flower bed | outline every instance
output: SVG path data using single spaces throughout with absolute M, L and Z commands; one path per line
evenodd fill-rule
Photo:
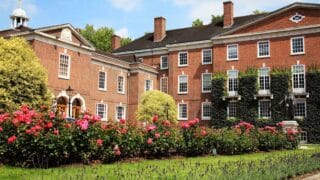
M 282 132 L 281 127 L 267 127 L 259 129 L 248 123 L 242 122 L 233 128 L 216 130 L 209 128 L 200 126 L 198 119 L 190 120 L 180 124 L 172 124 L 169 120 L 162 121 L 158 120 L 157 116 L 153 117 L 152 122 L 143 127 L 130 124 L 123 120 L 119 122 L 111 122 L 105 123 L 101 122 L 99 117 L 84 114 L 82 118 L 77 120 L 73 123 L 66 122 L 65 118 L 54 113 L 38 112 L 31 110 L 24 105 L 20 110 L 11 114 L 4 114 L 0 115 L 0 159 L 2 163 L 24 167 L 38 167 L 42 168 L 80 162 L 85 164 L 97 160 L 107 163 L 116 161 L 124 158 L 137 157 L 154 158 L 175 155 L 194 156 L 210 154 L 216 149 L 219 154 L 238 154 L 252 152 L 260 150 L 267 151 L 277 149 L 293 149 L 297 147 L 297 132 L 291 131 L 286 134 Z

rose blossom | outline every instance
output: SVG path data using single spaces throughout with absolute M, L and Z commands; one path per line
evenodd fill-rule
M 10 144 L 15 142 L 17 138 L 15 135 L 12 136 L 8 138 L 8 143 Z
M 147 132 L 148 131 L 152 131 L 156 129 L 156 126 L 154 125 L 150 125 L 146 127 Z
M 122 118 L 123 119 L 120 119 L 119 123 L 123 125 L 126 124 L 126 120 Z
M 207 134 L 206 130 L 202 129 L 201 132 L 201 136 L 206 136 Z
M 59 135 L 59 130 L 55 129 L 53 132 L 53 134 L 58 135 Z
M 148 144 L 152 144 L 153 143 L 153 139 L 152 138 L 148 138 L 147 143 Z
M 97 139 L 96 142 L 97 147 L 98 146 L 102 146 L 103 144 L 103 140 L 101 139 Z
M 55 113 L 51 111 L 49 115 L 50 120 L 51 119 L 54 119 L 55 117 Z
M 164 122 L 163 120 L 163 125 L 166 127 L 170 127 L 171 124 L 169 120 L 165 120 Z
M 0 133 L 1 131 L 2 133 L 3 129 L 0 125 Z
M 166 136 L 170 136 L 170 131 L 167 131 L 163 134 Z
M 160 138 L 160 133 L 155 133 L 155 137 L 156 139 Z
M 46 123 L 45 128 L 49 129 L 53 127 L 53 123 L 51 122 L 47 122 L 47 125 Z
M 158 115 L 154 115 L 152 119 L 152 120 L 154 123 L 158 121 Z

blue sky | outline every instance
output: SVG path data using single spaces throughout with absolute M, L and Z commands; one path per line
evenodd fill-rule
M 141 36 L 146 32 L 153 32 L 153 18 L 159 16 L 164 16 L 167 20 L 167 29 L 172 29 L 190 26 L 193 20 L 197 18 L 203 19 L 206 24 L 210 21 L 210 15 L 213 14 L 217 15 L 222 13 L 222 6 L 223 0 L 23 0 L 23 7 L 27 12 L 31 19 L 29 26 L 34 28 L 39 27 L 65 23 L 70 23 L 76 27 L 82 28 L 87 24 L 92 24 L 96 27 L 106 26 L 114 29 L 118 35 L 125 37 L 137 38 Z M 256 9 L 268 11 L 272 11 L 294 2 L 301 1 L 301 0 L 233 0 L 235 7 L 235 16 L 247 15 Z M 0 29 L 6 29 L 10 27 L 10 23 L 9 16 L 18 5 L 18 0 L 0 0 Z M 320 3 L 320 0 L 302 0 L 304 2 Z

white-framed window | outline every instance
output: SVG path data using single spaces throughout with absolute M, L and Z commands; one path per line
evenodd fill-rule
M 238 75 L 239 71 L 237 70 L 228 70 L 227 75 L 228 73 L 228 92 L 229 96 L 235 96 L 237 95 L 238 87 L 239 86 L 238 83 L 239 83 L 238 80 Z
M 258 74 L 259 72 L 259 94 L 269 94 L 270 92 L 270 68 L 266 67 L 262 67 L 264 68 L 260 68 Z
M 237 106 L 237 101 L 231 101 L 229 102 L 228 103 L 227 110 L 227 114 L 228 118 L 236 118 L 237 116 L 237 108 L 238 104 Z
M 106 121 L 107 119 L 107 105 L 102 103 L 98 103 L 97 105 L 96 103 L 96 115 L 100 116 L 101 120 Z
M 209 93 L 211 92 L 211 88 L 212 82 L 211 83 L 212 79 L 212 73 L 202 73 L 202 93 Z
M 227 45 L 227 60 L 230 61 L 234 60 L 238 60 L 238 44 L 233 44 L 231 45 Z
M 153 81 L 148 79 L 149 80 L 145 80 L 145 91 L 149 91 L 153 89 Z
M 258 112 L 259 118 L 268 119 L 271 117 L 271 113 L 270 109 L 271 107 L 270 100 L 260 100 L 259 103 L 259 107 Z
M 70 79 L 70 71 L 71 57 L 68 55 L 64 54 L 60 54 L 59 61 L 59 70 L 58 77 L 61 78 L 66 79 Z
M 307 109 L 306 100 L 304 99 L 296 99 L 294 102 L 294 118 L 301 119 L 306 117 L 307 115 Z
M 257 43 L 258 53 L 258 58 L 269 57 L 270 57 L 270 41 L 260 41 Z
M 117 85 L 117 92 L 123 94 L 125 93 L 125 81 L 124 76 L 118 76 Z
M 168 57 L 166 54 L 165 56 L 161 56 L 160 59 L 160 68 L 161 70 L 166 69 L 168 69 Z
M 188 120 L 188 105 L 185 103 L 179 103 L 178 106 L 178 120 Z
M 125 119 L 126 115 L 125 117 L 125 107 L 123 106 L 116 106 L 116 120 L 118 120 L 118 121 L 122 119 Z
M 304 93 L 305 91 L 305 69 L 304 65 L 298 64 L 292 66 L 292 80 L 293 92 L 296 93 Z
M 160 91 L 166 93 L 168 93 L 168 77 L 161 77 L 160 80 Z
M 212 49 L 203 49 L 202 52 L 202 64 L 212 64 Z
M 107 85 L 106 83 L 107 79 L 106 72 L 102 71 L 99 71 L 98 84 L 99 91 L 100 90 L 106 91 L 107 89 Z
M 210 120 L 211 118 L 212 113 L 212 109 L 211 102 L 203 102 L 202 105 L 202 120 Z
M 178 78 L 178 94 L 187 94 L 188 92 L 188 76 L 186 75 L 179 75 Z
M 187 66 L 188 64 L 188 52 L 179 52 L 178 55 L 178 65 L 179 67 L 183 66 Z
M 304 54 L 305 52 L 305 48 L 304 37 L 294 37 L 292 38 L 291 39 L 291 54 L 293 55 L 300 54 Z

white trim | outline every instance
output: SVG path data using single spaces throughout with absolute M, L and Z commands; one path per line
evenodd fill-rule
M 71 61 L 71 56 L 66 53 L 59 53 L 59 57 L 58 72 L 58 78 L 63 79 L 69 80 L 70 78 Z M 60 68 L 61 60 L 61 56 L 65 56 L 68 57 L 68 65 L 67 76 L 64 76 L 60 75 Z
M 178 120 L 183 121 L 184 120 L 188 120 L 188 104 L 186 103 L 178 103 Z M 180 117 L 180 105 L 186 105 L 187 113 L 187 117 L 185 118 Z
M 189 55 L 188 51 L 180 51 L 182 52 L 178 52 L 178 67 L 184 67 L 188 66 L 189 62 Z M 181 65 L 180 60 L 180 54 L 183 54 L 181 53 L 186 53 L 187 55 L 187 64 L 185 64 Z
M 261 95 L 265 95 L 270 94 L 271 84 L 271 76 L 270 71 L 271 73 L 270 67 L 262 67 L 258 69 L 258 86 L 259 86 L 258 90 L 258 94 Z M 263 69 L 268 69 L 269 75 L 268 73 L 269 81 L 269 89 L 260 89 L 261 86 L 260 81 L 260 77 L 262 77 L 260 73 L 260 71 Z
M 230 91 L 229 88 L 229 78 L 230 80 L 229 73 L 231 71 L 237 71 L 237 85 L 239 89 L 239 70 L 232 69 L 234 70 L 227 70 L 227 88 L 228 96 L 237 96 L 238 95 L 238 91 Z
M 270 58 L 271 57 L 270 46 L 270 40 L 260 40 L 262 41 L 258 41 L 257 44 L 257 58 Z M 268 55 L 260 56 L 260 48 L 259 43 L 266 43 L 264 42 L 268 42 Z
M 204 78 L 203 79 L 204 75 L 210 75 L 212 81 L 212 73 L 202 73 L 201 80 L 201 85 L 202 83 L 201 88 L 202 93 L 211 93 L 212 91 L 212 87 L 210 91 L 206 91 L 202 90 L 204 89 L 204 83 L 203 85 L 204 80 L 203 82 Z
M 292 80 L 291 78 L 292 86 L 292 92 L 297 93 L 305 93 L 306 91 L 306 76 L 305 65 L 301 64 L 296 64 L 291 66 L 291 73 L 292 71 L 291 76 Z M 304 88 L 294 88 L 294 73 L 295 75 L 294 71 L 294 67 L 297 66 L 303 66 L 304 74 Z
M 239 60 L 239 45 L 237 44 L 230 44 L 228 45 L 227 46 L 227 61 L 235 61 Z M 237 52 L 237 58 L 229 58 L 229 47 L 231 46 L 236 46 Z
M 230 103 L 236 103 L 236 113 L 237 115 L 238 108 L 239 104 L 238 106 L 238 101 L 232 100 L 228 102 L 227 107 L 227 118 L 237 118 L 237 116 L 234 116 L 230 117 L 230 108 L 229 107 Z
M 211 120 L 211 117 L 205 117 L 203 116 L 204 108 L 205 103 L 206 105 L 210 105 L 211 108 L 212 103 L 210 102 L 202 102 L 201 109 L 201 119 L 204 120 Z M 210 111 L 211 113 L 212 116 L 212 107 Z
M 167 93 L 168 93 L 168 86 L 169 84 L 168 77 L 161 77 L 160 80 L 160 89 L 159 87 L 160 91 L 162 92 Z M 162 90 L 162 87 L 163 79 L 166 79 L 167 84 L 166 85 L 166 92 L 162 91 L 161 90 Z
M 212 49 L 202 49 L 201 53 L 202 65 L 205 65 L 212 64 L 213 59 L 213 55 L 212 51 L 213 53 Z M 210 51 L 211 53 L 211 62 L 204 62 L 204 58 L 203 53 L 204 55 L 204 51 Z
M 118 75 L 117 78 L 117 93 L 121 94 L 125 94 L 125 76 L 121 75 Z M 122 87 L 123 91 L 119 91 L 119 77 L 122 77 L 123 79 L 123 86 Z
M 124 105 L 117 105 L 115 108 L 115 120 L 118 121 L 121 119 L 118 119 L 118 113 L 117 109 L 118 107 L 122 107 L 123 109 L 123 114 L 122 118 L 125 119 L 126 119 L 126 106 Z
M 160 68 L 161 70 L 165 70 L 169 68 L 169 56 L 167 55 L 164 55 L 160 56 Z M 163 62 L 162 64 L 163 60 L 162 58 L 165 57 L 167 58 L 167 67 L 164 67 L 162 66 Z
M 178 78 L 178 94 L 188 94 L 189 84 L 189 80 L 188 75 L 179 75 Z M 180 77 L 182 76 L 187 77 L 187 91 L 185 92 L 181 92 L 180 89 Z
M 105 115 L 104 119 L 103 117 L 99 117 L 101 118 L 101 121 L 108 121 L 108 105 L 103 103 L 96 103 L 96 115 L 98 115 L 98 105 L 104 105 L 105 112 L 104 116 Z
M 301 55 L 305 54 L 305 40 L 304 36 L 296 36 L 298 37 L 294 37 L 290 38 L 290 46 L 291 44 L 290 48 L 291 50 L 290 51 L 290 55 Z M 293 51 L 293 40 L 295 39 L 299 39 L 302 38 L 303 46 L 303 52 L 299 52 L 295 53 Z
M 98 74 L 98 90 L 103 91 L 107 91 L 107 73 L 105 71 L 101 70 L 100 70 Z M 100 87 L 100 73 L 103 72 L 104 74 L 105 81 L 104 82 L 104 88 L 100 88 L 99 85 Z
M 295 107 L 294 107 L 293 111 L 294 109 L 293 115 L 294 113 L 294 119 L 303 119 L 307 117 L 307 103 L 306 99 L 300 98 L 296 98 L 298 99 L 294 99 L 294 103 L 296 104 L 297 103 L 304 103 L 305 107 L 305 116 L 295 116 Z
M 271 100 L 267 99 L 262 99 L 258 101 L 258 115 L 259 119 L 270 119 L 271 117 L 271 104 Z M 268 117 L 263 116 L 262 118 L 260 109 L 261 105 L 260 106 L 261 101 L 269 102 L 269 114 L 270 116 Z

